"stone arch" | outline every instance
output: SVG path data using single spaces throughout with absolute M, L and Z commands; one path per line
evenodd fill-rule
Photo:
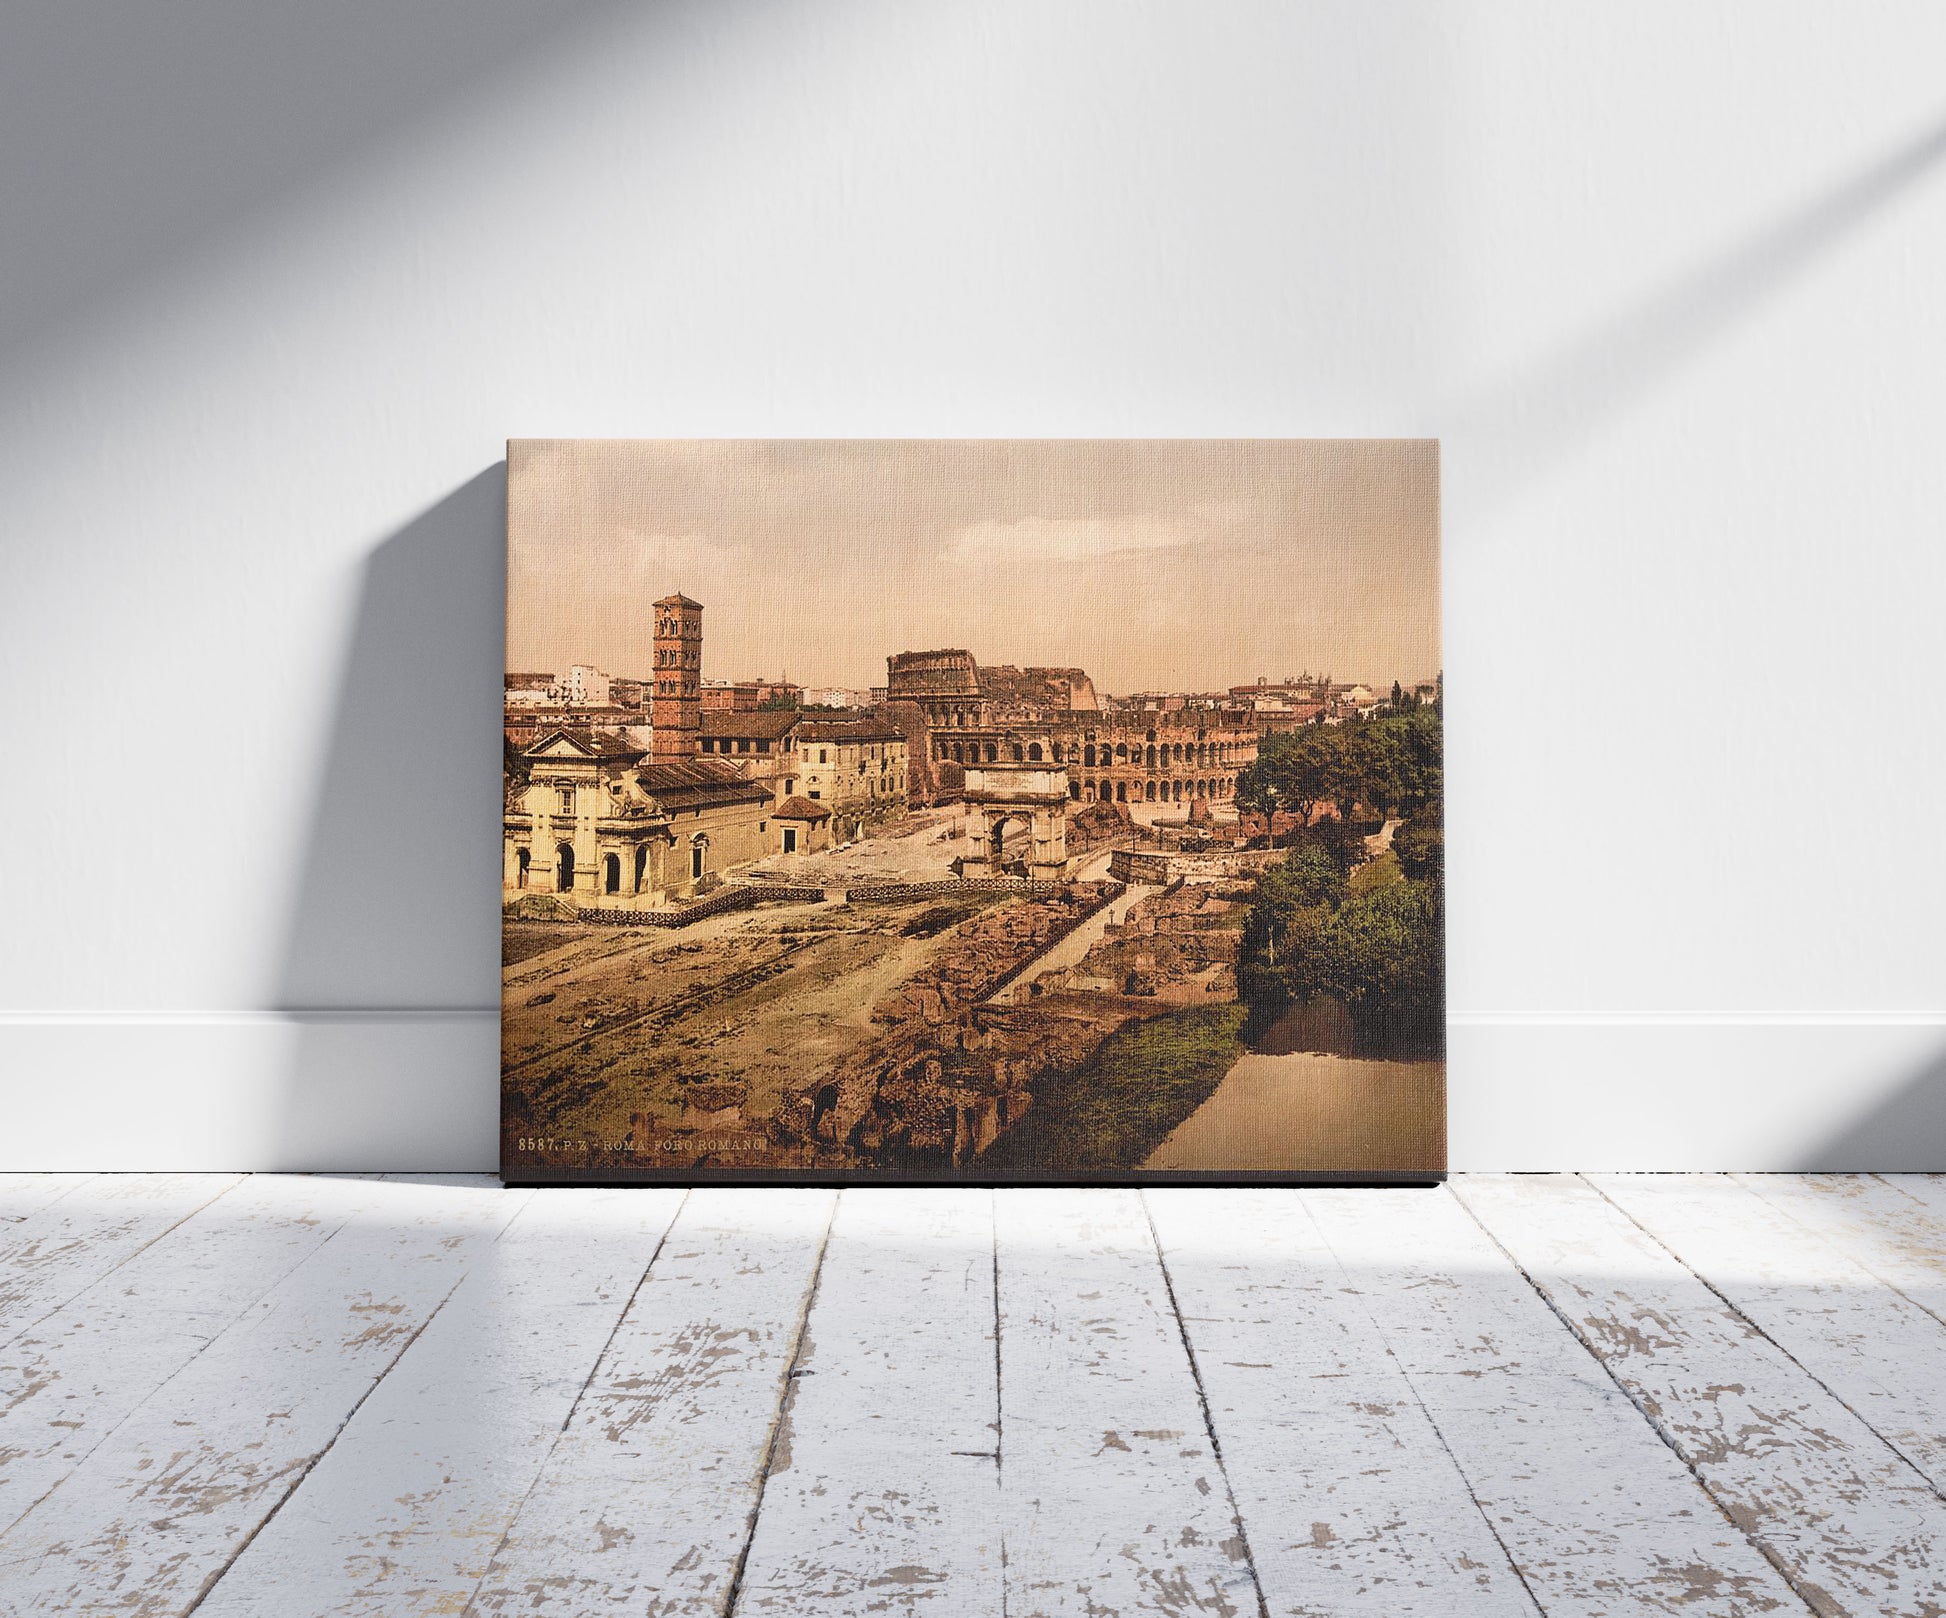
M 570 842 L 560 842 L 556 848 L 556 891 L 562 893 L 572 893 L 576 872 L 574 848 Z
M 1039 742 L 1030 742 L 1027 747 L 1026 757 L 1028 762 L 1042 762 L 1044 757 L 1043 748 Z
M 1173 801 L 1178 803 L 1182 801 L 1183 795 L 1183 788 L 1184 782 L 1180 779 L 1176 779 L 1173 783 Z
M 1018 821 L 1031 836 L 1032 824 L 1030 817 L 1014 810 L 992 813 L 986 819 L 984 828 L 988 849 L 988 864 L 996 868 L 1000 867 L 1004 860 L 1005 831 L 1009 821 Z
M 531 850 L 523 846 L 516 851 L 516 888 L 521 889 L 527 888 L 529 882 L 531 863 Z
M 1059 786 L 1040 777 L 1002 771 L 969 782 L 966 807 L 977 822 L 968 832 L 985 846 L 986 865 L 995 873 L 1017 862 L 1025 865 L 1029 875 L 1044 879 L 1060 877 L 1067 859 L 1066 834 L 1069 801 L 1085 790 L 1078 781 Z M 1022 835 L 1013 847 L 1008 847 L 1009 822 L 1018 822 Z
M 612 895 L 619 894 L 621 890 L 622 872 L 621 860 L 618 854 L 611 852 L 602 857 L 602 888 L 604 893 Z
M 1157 764 L 1157 750 L 1155 744 L 1150 744 L 1146 749 L 1145 763 L 1148 768 L 1155 768 Z
M 649 857 L 649 846 L 645 843 L 637 845 L 634 861 L 634 892 L 641 893 L 647 885 L 646 881 Z
M 1110 783 L 1105 780 L 1096 780 L 1095 785 L 1095 793 L 1097 801 L 1104 802 L 1110 801 Z
M 1082 751 L 1082 763 L 1085 768 L 1094 768 L 1096 763 L 1096 749 L 1092 743 L 1086 743 Z
M 988 763 L 998 762 L 998 751 L 996 743 L 988 742 L 984 748 L 984 761 Z
M 1127 743 L 1119 743 L 1115 745 L 1114 756 L 1116 762 L 1127 762 L 1129 757 Z
M 1126 787 L 1126 783 L 1119 781 L 1116 785 L 1116 802 L 1127 802 Z
M 1145 787 L 1145 801 L 1155 802 L 1157 798 L 1157 789 L 1155 781 L 1148 781 Z

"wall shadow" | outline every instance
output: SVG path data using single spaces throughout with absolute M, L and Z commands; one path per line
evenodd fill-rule
M 1789 1167 L 1794 1172 L 1946 1172 L 1946 1045 L 1942 1045 L 1911 1072 L 1885 1101 L 1803 1153 Z
M 1941 118 L 1877 159 L 1784 213 L 1748 237 L 1623 307 L 1504 381 L 1456 402 L 1446 414 L 1448 442 L 1482 448 L 1481 469 L 1467 479 L 1469 511 L 1475 518 L 1489 512 L 1602 431 L 1610 422 L 1691 366 L 1700 356 L 1935 171 L 1946 157 L 1946 120 Z M 1450 474 L 1462 459 L 1449 454 L 1445 466 Z
M 334 0 L 326 6 L 264 6 L 256 0 L 179 0 L 167 6 L 131 6 L 120 0 L 26 0 L 7 9 L 7 49 L 0 53 L 0 207 L 10 223 L 0 255 L 7 295 L 0 309 L 0 362 L 86 321 L 103 302 L 210 252 L 237 227 L 346 168 L 379 166 L 399 136 L 436 118 L 452 100 L 569 43 L 588 22 L 623 11 L 617 0 L 474 0 L 399 6 L 387 0 Z
M 365 563 L 354 625 L 273 991 L 277 1008 L 292 1014 L 293 1052 L 279 1122 L 278 1157 L 284 1166 L 400 1169 L 489 1167 L 497 1112 L 498 885 L 501 830 L 500 698 L 504 644 L 506 467 L 501 461 L 468 480 L 378 546 Z M 384 1138 L 453 1140 L 437 1162 L 392 1159 Z

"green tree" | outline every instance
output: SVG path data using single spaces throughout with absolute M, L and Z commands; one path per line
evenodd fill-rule
M 1358 1022 L 1386 1014 L 1421 1012 L 1444 1002 L 1443 905 L 1433 884 L 1409 881 L 1396 883 L 1350 898 L 1334 912 L 1316 942 L 1314 968 L 1309 974 L 1317 987 L 1342 999 Z
M 1408 880 L 1434 882 L 1443 881 L 1443 827 L 1435 821 L 1416 815 L 1395 831 L 1391 847 Z

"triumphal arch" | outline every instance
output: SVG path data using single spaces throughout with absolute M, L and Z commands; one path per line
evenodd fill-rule
M 1029 877 L 1053 881 L 1063 877 L 1066 864 L 1066 807 L 1070 796 L 1067 770 L 1040 763 L 987 763 L 966 766 L 963 796 L 970 819 L 975 817 L 987 854 L 987 866 L 997 873 L 1003 866 L 1003 835 L 1009 819 L 1019 821 L 1029 832 L 1031 848 L 1026 860 Z

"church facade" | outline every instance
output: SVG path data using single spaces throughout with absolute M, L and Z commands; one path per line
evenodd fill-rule
M 693 898 L 718 885 L 727 874 L 776 851 L 785 838 L 772 824 L 777 806 L 768 783 L 747 778 L 734 762 L 700 753 L 702 606 L 679 593 L 656 602 L 652 746 L 646 751 L 618 729 L 559 727 L 540 733 L 510 764 L 503 824 L 503 898 L 511 902 L 527 894 L 554 894 L 582 909 L 637 909 Z M 800 819 L 790 842 L 810 835 Z

